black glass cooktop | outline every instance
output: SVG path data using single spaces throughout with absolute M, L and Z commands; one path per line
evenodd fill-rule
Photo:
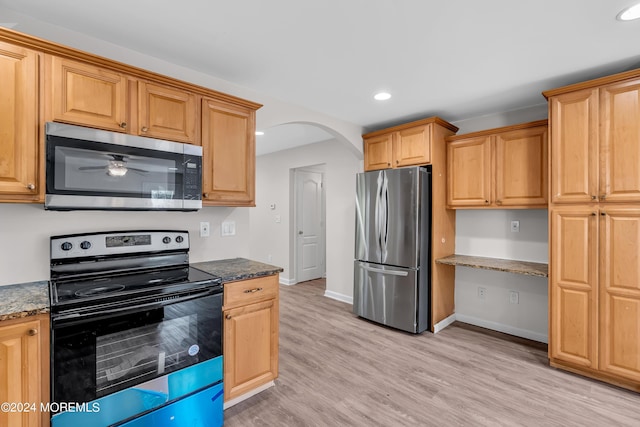
M 191 267 L 184 266 L 179 268 L 159 269 L 149 271 L 124 274 L 113 274 L 94 277 L 89 279 L 57 281 L 51 281 L 51 306 L 62 305 L 68 303 L 85 301 L 87 302 L 108 300 L 124 296 L 130 296 L 152 292 L 168 288 L 178 287 L 183 288 L 192 283 L 200 283 L 206 281 L 217 280 L 216 276 Z

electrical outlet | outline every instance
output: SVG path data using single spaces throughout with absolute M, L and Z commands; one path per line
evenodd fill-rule
M 519 232 L 520 230 L 520 224 L 518 220 L 513 220 L 515 221 L 511 221 L 511 232 Z
M 482 287 L 478 287 L 477 290 L 478 298 L 483 299 L 485 299 L 486 293 L 487 292 L 486 288 Z
M 200 222 L 200 237 L 209 237 L 210 235 L 210 223 L 208 222 Z
M 236 234 L 235 223 L 235 221 L 227 221 L 222 223 L 221 228 L 221 236 L 232 236 Z
M 513 304 L 519 304 L 519 293 L 515 291 L 510 291 L 509 298 L 510 296 L 510 303 Z

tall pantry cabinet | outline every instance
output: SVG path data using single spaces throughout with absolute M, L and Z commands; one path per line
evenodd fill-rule
M 640 69 L 549 91 L 544 93 L 549 100 L 550 150 L 550 279 L 549 283 L 550 319 L 549 357 L 551 365 L 640 391 Z

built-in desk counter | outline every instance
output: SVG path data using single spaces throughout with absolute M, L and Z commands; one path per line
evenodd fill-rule
M 467 267 L 498 271 L 540 277 L 548 277 L 548 264 L 524 261 L 495 258 L 472 256 L 454 254 L 443 258 L 438 259 L 434 262 L 441 264 Z

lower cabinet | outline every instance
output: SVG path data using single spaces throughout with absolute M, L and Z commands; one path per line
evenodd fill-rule
M 0 322 L 0 402 L 10 406 L 0 412 L 0 426 L 7 427 L 33 427 L 49 425 L 49 412 L 41 412 L 41 403 L 46 404 L 49 400 L 49 318 L 47 314 L 37 316 Z
M 262 385 L 274 380 L 278 375 L 278 365 L 279 279 L 277 274 L 269 276 L 224 284 L 224 345 L 223 349 L 224 359 L 224 400 L 227 401 L 238 397 Z

